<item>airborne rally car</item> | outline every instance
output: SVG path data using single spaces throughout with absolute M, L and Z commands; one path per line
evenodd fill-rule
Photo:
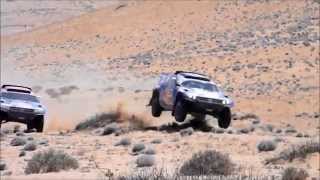
M 231 121 L 231 112 L 230 108 L 234 106 L 234 102 L 219 89 L 215 83 L 211 82 L 207 76 L 201 74 L 190 72 L 177 71 L 173 74 L 164 74 L 160 75 L 160 79 L 158 85 L 153 91 L 153 93 L 149 103 L 152 107 L 151 109 L 153 117 L 159 117 L 163 111 L 171 111 L 171 114 L 175 117 L 175 121 L 182 122 L 185 120 L 187 114 L 191 114 L 197 119 L 204 120 L 206 115 L 211 115 L 218 119 L 218 125 L 222 128 L 228 128 Z
M 44 122 L 44 118 L 46 111 L 44 106 L 40 102 L 39 98 L 33 95 L 31 88 L 22 86 L 12 85 L 2 85 L 0 93 L 0 109 L 1 111 L 0 116 L 0 127 L 2 122 L 18 122 L 22 123 L 27 124 L 27 129 L 29 130 L 36 129 L 38 133 L 43 131 Z

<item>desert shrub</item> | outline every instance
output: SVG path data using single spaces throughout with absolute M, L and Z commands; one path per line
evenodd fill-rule
M 282 133 L 282 129 L 277 129 L 276 128 L 275 133 L 279 134 Z
M 73 85 L 69 86 L 62 87 L 58 90 L 60 90 L 60 95 L 66 95 L 70 94 L 73 90 L 77 90 L 80 89 L 76 86 Z
M 127 175 L 123 175 L 116 178 L 116 179 L 123 180 L 176 180 L 181 179 L 169 174 L 166 170 L 162 169 L 159 169 L 153 168 L 149 170 L 145 169 L 139 170 L 131 174 Z
M 207 150 L 209 151 L 200 152 L 193 154 L 193 156 L 188 160 L 184 163 L 180 169 L 180 173 L 184 175 L 192 175 L 190 176 L 199 175 L 227 175 L 231 174 L 234 168 L 234 165 L 229 158 L 228 155 L 220 153 L 220 152 L 213 150 Z
M 259 119 L 259 117 L 255 114 L 251 113 L 247 113 L 239 112 L 237 113 L 233 113 L 232 116 L 233 119 L 236 120 L 252 119 Z
M 193 134 L 194 130 L 192 127 L 191 127 L 184 129 L 180 130 L 180 135 L 183 136 L 189 136 Z
M 268 140 L 264 140 L 260 142 L 259 142 L 257 146 L 257 147 L 260 152 L 263 151 L 272 151 L 276 149 L 277 145 L 278 144 L 274 141 Z
M 23 149 L 19 154 L 19 157 L 22 157 L 26 155 L 26 153 Z
M 213 127 L 212 132 L 219 134 L 222 134 L 226 131 L 224 129 L 220 128 L 214 128 Z
M 226 132 L 229 134 L 233 134 L 234 133 L 233 130 L 231 130 L 231 129 Z
M 113 133 L 114 133 L 120 129 L 117 124 L 118 123 L 112 123 L 108 125 L 103 129 L 103 131 L 101 135 L 109 135 Z
M 131 140 L 128 138 L 124 138 L 119 141 L 120 142 L 115 143 L 115 146 L 121 146 L 119 145 L 125 146 L 129 146 L 131 144 Z
M 167 173 L 169 172 L 165 169 L 161 168 L 162 169 L 154 168 L 140 168 L 142 169 L 138 169 L 131 173 L 126 175 L 122 175 L 117 177 L 115 177 L 115 179 L 120 180 L 210 180 L 237 180 L 248 179 L 252 180 L 257 179 L 261 180 L 278 179 L 280 179 L 273 175 L 272 175 L 264 177 L 258 176 L 254 176 L 251 174 L 240 174 L 236 176 L 223 176 L 219 175 L 213 176 L 215 175 L 206 176 L 208 175 L 187 176 L 183 175 L 176 171 L 172 173 Z
M 127 120 L 129 123 L 129 129 L 130 131 L 137 130 L 145 130 L 148 125 L 149 125 L 147 120 L 146 122 L 146 117 L 145 117 L 141 115 L 129 115 L 127 114 L 126 116 Z
M 15 125 L 13 129 L 13 133 L 16 133 L 20 131 L 20 125 Z
M 300 137 L 298 138 L 303 137 L 303 134 L 301 133 L 297 133 L 296 137 Z
M 274 126 L 270 124 L 266 124 L 264 127 L 265 130 L 271 132 L 273 132 L 274 128 Z
M 22 132 L 18 131 L 17 133 L 16 131 L 16 136 L 24 136 L 26 135 Z
M 136 153 L 141 151 L 145 149 L 145 145 L 141 143 L 137 143 L 139 144 L 135 144 L 132 149 L 132 152 Z
M 3 135 L 9 134 L 14 132 L 9 129 L 3 129 L 2 127 L 1 131 Z
M 39 145 L 43 145 L 47 146 L 49 142 L 47 139 L 43 139 L 39 141 Z
M 121 115 L 117 112 L 111 112 L 109 113 L 103 113 L 95 115 L 86 120 L 85 121 L 78 124 L 75 129 L 77 130 L 81 130 L 97 128 L 106 126 L 107 125 L 117 121 L 117 120 L 120 116 Z
M 26 144 L 26 140 L 24 138 L 20 137 L 16 137 L 12 139 L 10 143 L 10 145 L 15 146 L 21 146 Z
M 77 130 L 94 129 L 104 127 L 112 123 L 117 123 L 128 122 L 129 124 L 128 129 L 125 130 L 144 130 L 147 125 L 148 127 L 148 121 L 146 121 L 146 117 L 139 115 L 131 114 L 124 109 L 123 110 L 122 103 L 118 104 L 116 110 L 111 110 L 110 112 L 98 114 L 94 116 L 93 116 L 86 120 L 78 124 L 75 129 Z M 119 132 L 118 134 L 115 135 L 119 135 Z
M 243 134 L 248 134 L 250 132 L 249 128 L 242 128 L 238 131 Z
M 298 131 L 292 127 L 288 127 L 285 131 L 285 133 L 289 134 L 291 133 L 295 133 Z
M 152 155 L 156 154 L 155 150 L 151 148 L 148 148 L 142 152 L 145 154 Z
M 161 144 L 162 142 L 162 140 L 160 139 L 155 139 L 153 140 L 149 143 L 156 144 Z
M 78 168 L 78 161 L 74 158 L 67 154 L 62 151 L 52 150 L 54 149 L 49 149 L 49 150 L 37 153 L 32 156 L 31 160 L 28 161 L 25 171 L 26 174 L 42 173 L 55 172 L 60 172 L 58 171 L 65 170 L 74 169 Z
M 32 151 L 36 150 L 37 146 L 36 143 L 31 141 L 32 142 L 28 142 L 24 147 L 24 150 L 27 151 Z
M 307 179 L 308 175 L 309 176 L 307 172 L 303 169 L 299 169 L 292 167 L 288 167 L 290 168 L 287 168 L 283 171 L 282 176 L 282 180 L 303 180 Z
M 275 157 L 266 160 L 266 164 L 276 162 L 280 160 L 284 160 L 291 161 L 297 158 L 306 158 L 307 155 L 312 153 L 316 153 L 316 152 L 320 153 L 320 143 L 317 141 L 310 141 L 303 144 L 295 145 L 294 145 L 290 148 L 286 149 L 281 152 Z
M 260 122 L 260 120 L 258 119 L 254 119 L 252 122 L 252 124 L 259 124 Z
M 149 167 L 154 165 L 155 163 L 155 157 L 152 155 L 146 155 L 145 154 L 138 156 L 138 157 L 136 161 L 137 167 Z

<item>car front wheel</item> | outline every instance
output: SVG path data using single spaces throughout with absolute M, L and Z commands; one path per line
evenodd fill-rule
M 34 120 L 28 123 L 27 126 L 27 131 L 29 131 L 29 133 L 32 129 L 36 129 L 37 132 L 43 132 L 44 120 L 44 116 L 36 116 L 38 117 L 34 118 Z
M 176 121 L 181 122 L 183 122 L 185 120 L 187 113 L 187 112 L 184 106 L 183 102 L 179 101 L 178 101 L 175 107 L 174 116 Z
M 38 133 L 39 132 L 43 132 L 44 121 L 44 117 L 42 116 L 40 116 L 36 118 L 35 127 Z
M 224 109 L 219 113 L 218 118 L 218 124 L 220 128 L 224 128 L 224 129 L 228 128 L 231 122 L 231 112 L 229 108 L 226 108 Z

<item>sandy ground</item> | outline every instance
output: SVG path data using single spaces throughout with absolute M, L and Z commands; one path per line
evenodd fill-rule
M 42 99 L 48 110 L 44 134 L 27 134 L 38 140 L 49 139 L 49 147 L 61 149 L 77 157 L 80 162 L 80 168 L 76 171 L 53 174 L 63 179 L 78 178 L 98 178 L 104 175 L 95 166 L 95 161 L 103 171 L 110 169 L 116 173 L 128 173 L 137 169 L 134 162 L 136 157 L 129 154 L 130 149 L 112 146 L 122 137 L 131 137 L 133 142 L 144 142 L 156 149 L 157 167 L 165 166 L 171 169 L 178 166 L 194 152 L 207 149 L 215 149 L 228 153 L 238 166 L 242 168 L 241 172 L 251 169 L 258 175 L 279 174 L 283 168 L 290 165 L 307 168 L 310 175 L 316 177 L 319 173 L 318 154 L 314 154 L 305 160 L 268 168 L 263 164 L 263 160 L 279 152 L 292 144 L 307 141 L 318 137 L 320 125 L 319 120 L 319 82 L 319 4 L 314 1 L 239 1 L 93 1 L 12 1 L 1 1 L 1 83 L 15 83 L 31 86 Z M 254 132 L 247 134 L 219 134 L 197 131 L 191 136 L 181 137 L 178 131 L 171 133 L 152 131 L 136 131 L 119 136 L 98 136 L 88 132 L 59 133 L 74 129 L 76 124 L 97 113 L 110 111 L 120 103 L 125 105 L 125 111 L 142 116 L 152 126 L 158 126 L 175 121 L 167 112 L 159 118 L 152 118 L 147 104 L 158 76 L 162 72 L 172 72 L 176 70 L 196 71 L 210 75 L 236 102 L 233 112 L 255 113 L 260 119 L 262 126 L 271 125 L 276 129 L 285 129 L 290 125 L 298 131 L 310 137 L 297 138 L 295 134 L 277 134 L 264 131 L 257 127 Z M 12 175 L 5 178 L 49 178 L 51 174 L 32 175 L 24 176 L 24 169 L 26 162 L 34 152 L 28 153 L 26 157 L 18 157 L 20 148 L 10 146 L 9 142 L 16 135 L 10 134 L 1 140 L 1 157 L 8 165 L 7 171 L 11 171 Z M 260 154 L 255 146 L 262 139 L 272 139 L 278 136 L 284 139 L 275 151 Z M 230 129 L 235 131 L 253 126 L 251 120 L 233 121 Z M 163 143 L 155 145 L 149 143 L 156 138 L 162 139 Z M 3 129 L 12 129 L 14 123 L 3 124 Z M 216 121 L 209 117 L 216 128 Z M 37 151 L 47 148 L 40 146 Z

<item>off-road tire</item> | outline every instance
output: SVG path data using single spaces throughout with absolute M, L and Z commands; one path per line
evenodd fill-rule
M 178 101 L 175 106 L 174 115 L 176 121 L 179 122 L 183 122 L 185 119 L 187 115 L 187 112 L 185 107 L 182 101 Z
M 35 117 L 33 121 L 30 121 L 27 125 L 27 130 L 29 133 L 32 129 L 36 129 L 37 132 L 43 132 L 44 120 L 44 116 L 38 116 L 36 117 Z
M 159 102 L 159 98 L 158 95 L 154 95 L 156 96 L 153 96 L 151 104 L 152 108 L 151 109 L 153 118 L 154 117 L 158 117 L 160 116 L 162 112 L 162 108 Z
M 38 133 L 39 132 L 43 132 L 44 120 L 44 116 L 40 116 L 36 118 L 35 125 L 34 126 Z
M 231 112 L 229 108 L 225 108 L 219 113 L 218 118 L 218 124 L 220 128 L 224 128 L 224 129 L 228 128 L 231 122 Z
M 8 118 L 6 113 L 5 113 L 1 111 L 0 114 L 0 128 L 1 130 L 1 126 L 2 122 L 6 120 L 7 121 L 8 121 L 7 117 Z

